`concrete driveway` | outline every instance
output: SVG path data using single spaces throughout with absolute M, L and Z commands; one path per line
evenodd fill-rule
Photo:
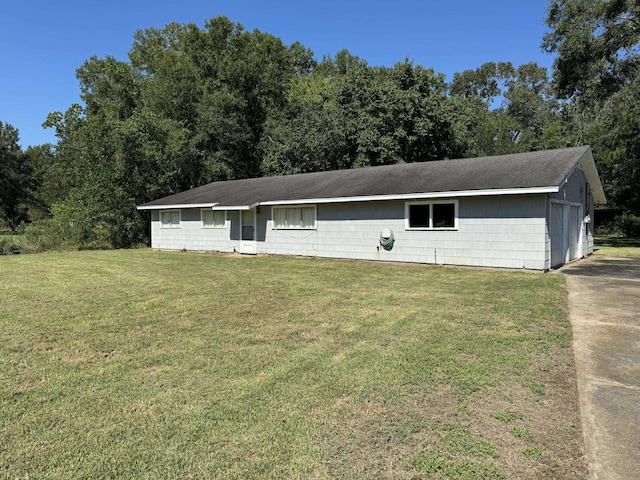
M 590 468 L 590 479 L 640 479 L 640 259 L 633 259 L 592 256 L 586 259 L 565 266 L 558 271 L 565 274 L 569 296 L 569 313 L 573 331 L 573 345 L 577 374 L 581 413 L 587 458 Z

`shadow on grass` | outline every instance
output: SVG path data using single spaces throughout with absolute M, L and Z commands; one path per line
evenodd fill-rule
M 624 237 L 613 235 L 600 235 L 594 237 L 596 247 L 609 247 L 614 248 L 633 247 L 640 248 L 640 238 L 634 238 Z

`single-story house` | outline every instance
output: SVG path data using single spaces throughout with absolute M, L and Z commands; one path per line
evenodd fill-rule
M 595 204 L 605 204 L 606 200 L 590 148 L 581 147 L 477 158 L 435 161 L 271 177 L 215 182 L 140 205 L 137 209 L 151 212 L 151 246 L 155 249 L 236 252 L 248 254 L 277 254 L 440 264 L 547 270 L 593 253 L 593 210 Z

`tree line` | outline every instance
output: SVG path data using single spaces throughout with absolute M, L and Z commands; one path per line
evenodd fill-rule
M 73 104 L 65 112 L 51 112 L 44 125 L 55 130 L 58 143 L 21 150 L 17 132 L 9 123 L 0 123 L 0 212 L 9 229 L 33 220 L 28 229 L 80 244 L 101 241 L 120 248 L 147 241 L 149 219 L 135 210 L 135 205 L 212 181 L 519 152 L 591 144 L 611 204 L 631 214 L 640 214 L 640 81 L 637 49 L 640 37 L 638 7 L 634 1 L 551 0 L 547 21 L 550 31 L 543 40 L 543 49 L 557 55 L 552 73 L 534 63 L 517 66 L 507 62 L 486 63 L 474 69 L 456 73 L 448 84 L 443 74 L 404 59 L 391 67 L 374 66 L 345 50 L 319 60 L 299 42 L 288 45 L 269 33 L 248 30 L 224 17 L 212 18 L 201 28 L 193 24 L 174 24 L 137 31 L 127 60 L 91 57 L 77 71 L 83 105 Z

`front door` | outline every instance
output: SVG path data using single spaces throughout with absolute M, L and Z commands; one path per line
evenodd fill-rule
M 240 211 L 241 222 L 241 230 L 240 253 L 249 254 L 257 254 L 256 231 L 256 221 L 255 210 L 251 210 Z

